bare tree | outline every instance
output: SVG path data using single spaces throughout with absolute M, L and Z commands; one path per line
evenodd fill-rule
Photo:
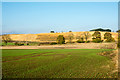
M 71 43 L 74 38 L 74 34 L 71 32 L 69 32 L 68 39 L 70 43 Z
M 2 35 L 2 41 L 6 44 L 10 41 L 11 41 L 10 35 Z
M 81 41 L 84 41 L 84 37 L 83 34 L 80 34 L 75 38 Z
M 87 41 L 90 35 L 89 32 L 84 32 L 83 34 L 86 41 Z

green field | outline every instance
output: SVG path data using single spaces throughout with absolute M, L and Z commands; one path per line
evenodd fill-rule
M 5 46 L 15 46 L 15 43 L 11 42 L 8 42 L 7 44 L 3 42 L 1 43 L 0 44 L 1 47 L 2 45 Z M 24 46 L 26 46 L 28 45 L 24 43 Z M 34 44 L 33 43 L 33 45 L 34 45 Z
M 113 64 L 109 58 L 104 56 L 97 55 L 97 53 L 110 50 L 111 49 L 42 49 L 36 49 L 32 50 L 2 50 L 2 59 L 3 63 L 2 64 L 3 74 L 3 78 L 111 78 L 111 77 L 113 78 L 117 76 L 117 72 L 116 74 L 111 73 L 112 69 L 114 68 Z
M 3 42 L 0 42 L 0 46 L 3 46 L 1 45 L 6 46 L 19 46 L 14 44 L 16 43 L 11 42 L 8 42 L 7 44 Z M 32 42 L 30 43 L 29 44 L 29 45 L 26 44 L 28 43 L 23 43 L 24 45 L 23 46 L 38 46 L 39 44 L 39 42 Z M 48 45 L 50 44 L 45 44 Z
M 12 45 L 16 45 L 14 43 L 8 42 L 6 45 L 3 41 L 1 44 L 0 42 L 0 47 L 2 45 L 7 46 Z

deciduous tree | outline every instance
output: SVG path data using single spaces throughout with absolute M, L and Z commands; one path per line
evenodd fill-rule
M 89 32 L 84 32 L 83 34 L 86 41 L 87 41 L 90 35 Z
M 10 35 L 2 35 L 2 40 L 7 46 L 7 43 L 11 41 Z
M 115 41 L 114 38 L 113 38 L 111 33 L 107 32 L 104 34 L 104 39 L 106 39 L 106 42 L 111 42 Z
M 69 32 L 68 39 L 70 43 L 71 43 L 74 38 L 74 34 L 71 32 Z
M 93 38 L 100 38 L 101 40 L 101 33 L 99 31 L 95 31 L 93 35 L 92 34 Z
M 59 35 L 57 38 L 57 43 L 60 44 L 64 44 L 65 43 L 65 39 L 63 35 Z
M 93 41 L 93 42 L 98 43 L 102 42 L 104 40 L 101 40 L 101 33 L 99 31 L 95 31 L 93 35 L 92 34 L 93 38 L 92 37 Z

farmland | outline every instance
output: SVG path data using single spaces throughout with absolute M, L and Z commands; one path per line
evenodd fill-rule
M 96 54 L 105 51 L 110 51 L 113 49 L 28 49 L 30 50 L 26 49 L 11 49 L 13 50 L 7 49 L 3 49 L 2 52 L 2 62 L 3 78 L 113 78 L 117 77 L 117 73 L 112 73 L 112 71 L 114 68 L 114 64 L 112 63 L 110 58 L 103 56 L 98 55 Z
M 59 35 L 63 35 L 65 37 L 66 43 L 68 40 L 68 35 L 71 33 L 67 32 L 62 32 L 64 33 L 46 33 L 32 34 L 9 34 L 9 38 L 10 36 L 11 40 L 16 41 L 24 41 L 39 42 L 56 42 L 56 40 Z M 72 32 L 72 33 L 74 37 L 73 41 L 76 41 L 78 36 L 82 36 L 83 33 L 87 31 L 82 31 L 84 32 Z M 111 33 L 113 38 L 117 41 L 118 35 L 118 33 L 114 32 L 109 32 Z M 93 36 L 91 35 L 95 32 L 93 31 L 89 31 L 89 35 L 90 33 L 88 40 L 90 40 L 91 41 Z M 104 40 L 104 34 L 107 32 L 100 32 L 101 34 L 101 39 Z M 2 40 L 2 38 L 0 35 L 0 40 Z

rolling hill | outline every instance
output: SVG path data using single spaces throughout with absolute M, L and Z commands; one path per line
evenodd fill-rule
M 14 41 L 27 41 L 42 42 L 55 42 L 57 38 L 59 35 L 63 35 L 65 38 L 67 43 L 68 39 L 68 36 L 71 34 L 73 34 L 74 39 L 73 40 L 73 41 L 77 41 L 77 37 L 80 36 L 85 36 L 83 35 L 84 31 L 82 32 L 70 32 L 56 33 L 47 33 L 33 34 L 9 34 L 10 38 Z M 113 38 L 117 41 L 118 35 L 116 32 L 109 32 L 111 33 Z M 93 35 L 94 31 L 89 31 L 89 35 L 90 33 L 88 40 L 90 40 L 91 42 L 92 38 L 92 33 Z M 101 39 L 104 40 L 104 34 L 107 32 L 101 32 Z

